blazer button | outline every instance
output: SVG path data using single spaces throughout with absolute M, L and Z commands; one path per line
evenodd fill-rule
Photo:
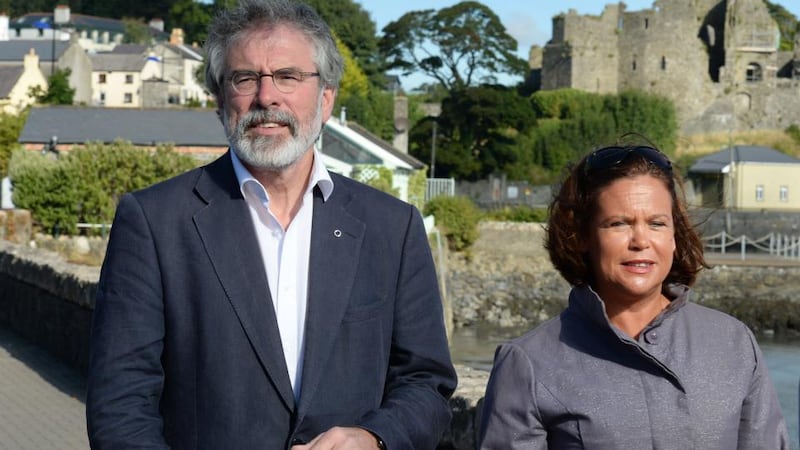
M 299 445 L 305 444 L 306 443 L 302 440 L 298 438 L 293 438 L 291 441 L 291 442 L 290 446 Z

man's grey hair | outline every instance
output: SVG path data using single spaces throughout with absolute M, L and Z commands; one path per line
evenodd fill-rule
M 289 26 L 305 35 L 313 44 L 313 57 L 316 69 L 320 74 L 321 85 L 327 88 L 337 89 L 342 76 L 344 63 L 329 27 L 311 7 L 305 4 L 288 0 L 240 0 L 235 8 L 220 11 L 215 17 L 209 27 L 207 39 L 205 43 L 206 59 L 205 81 L 207 89 L 216 97 L 221 99 L 224 92 L 225 60 L 230 47 L 248 33 L 261 29 L 272 29 L 279 25 Z

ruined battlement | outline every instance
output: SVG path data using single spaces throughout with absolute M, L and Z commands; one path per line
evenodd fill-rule
M 634 89 L 655 93 L 671 99 L 675 105 L 679 121 L 685 133 L 770 128 L 784 128 L 800 118 L 800 88 L 792 88 L 791 80 L 800 80 L 800 44 L 791 52 L 779 52 L 779 30 L 762 0 L 699 0 L 691 2 L 656 0 L 650 9 L 627 11 L 624 3 L 608 4 L 600 15 L 581 15 L 572 9 L 553 18 L 553 36 L 542 51 L 541 68 L 541 82 L 541 89 L 574 88 L 601 94 L 614 93 Z M 540 61 L 531 58 L 532 65 Z

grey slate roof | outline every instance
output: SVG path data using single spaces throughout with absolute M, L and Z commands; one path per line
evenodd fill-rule
M 356 123 L 348 122 L 347 127 L 358 133 L 380 147 L 408 164 L 417 170 L 424 168 L 426 165 L 412 156 L 400 151 L 381 138 L 375 135 L 362 126 Z
M 24 67 L 21 65 L 16 65 L 14 66 L 0 66 L 0 98 L 8 98 L 12 90 L 19 80 L 24 71 Z
M 31 110 L 19 139 L 19 143 L 47 143 L 52 136 L 57 136 L 59 144 L 83 144 L 87 142 L 100 142 L 109 143 L 119 139 L 129 141 L 136 145 L 148 146 L 154 143 L 172 143 L 178 146 L 215 146 L 224 147 L 228 145 L 222 126 L 214 110 L 160 109 L 133 109 L 62 107 L 39 107 Z
M 777 164 L 800 164 L 800 160 L 771 148 L 758 146 L 734 146 L 732 149 L 729 147 L 701 158 L 692 165 L 689 170 L 690 173 L 721 173 L 722 169 L 730 164 L 732 158 L 735 163 L 749 162 Z
M 110 53 L 98 53 L 89 55 L 91 60 L 93 69 L 95 71 L 122 72 L 141 72 L 146 62 L 146 57 L 142 54 L 130 54 L 124 53 L 120 54 Z
M 228 142 L 215 110 L 173 109 L 136 109 L 64 106 L 32 107 L 18 141 L 23 144 L 45 144 L 55 135 L 59 144 L 83 144 L 89 142 L 109 143 L 119 139 L 129 141 L 135 145 L 148 146 L 159 143 L 172 143 L 177 146 L 216 147 L 228 147 Z M 380 164 L 380 160 L 367 152 L 342 139 L 325 127 L 323 131 L 323 153 L 339 160 L 353 164 L 361 163 Z M 388 144 L 357 125 L 350 123 L 348 127 L 358 129 L 376 143 L 416 168 L 424 167 L 423 163 L 394 149 Z
M 20 62 L 24 60 L 24 56 L 29 53 L 32 47 L 38 56 L 41 62 L 53 60 L 53 43 L 49 40 L 11 40 L 7 41 L 0 41 L 0 62 Z M 55 55 L 57 60 L 63 54 L 70 45 L 69 42 L 55 41 Z
M 142 55 L 146 53 L 148 46 L 139 44 L 118 44 L 108 53 L 119 54 L 133 54 Z
M 62 25 L 63 28 L 69 28 L 77 30 L 90 30 L 107 31 L 120 34 L 124 33 L 124 25 L 121 20 L 73 13 L 70 13 L 70 21 L 66 24 Z M 13 29 L 30 28 L 38 28 L 40 24 L 45 23 L 52 26 L 53 20 L 53 12 L 34 12 L 15 18 L 10 21 L 9 28 Z M 150 36 L 160 40 L 165 40 L 170 37 L 166 32 L 147 26 Z

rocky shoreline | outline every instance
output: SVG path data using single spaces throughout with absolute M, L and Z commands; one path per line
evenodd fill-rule
M 570 287 L 553 268 L 542 245 L 544 230 L 542 224 L 522 223 L 484 222 L 479 225 L 480 237 L 468 253 L 450 253 L 447 258 L 446 294 L 452 311 L 454 327 L 469 327 L 483 324 L 502 327 L 531 327 L 561 312 L 566 303 Z M 696 283 L 693 301 L 723 311 L 740 319 L 756 332 L 795 337 L 800 335 L 800 304 L 796 292 L 800 286 L 800 263 L 796 261 L 758 261 L 758 265 L 748 265 L 731 257 L 730 260 L 709 258 L 714 267 L 701 272 Z

